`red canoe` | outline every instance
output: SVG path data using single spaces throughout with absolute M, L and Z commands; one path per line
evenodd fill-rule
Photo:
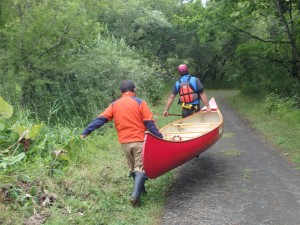
M 199 112 L 171 123 L 160 129 L 160 131 L 163 135 L 163 139 L 157 137 L 147 132 L 145 137 L 143 153 L 143 160 L 145 173 L 148 177 L 153 179 L 185 163 L 206 150 L 214 144 L 221 136 L 223 132 L 223 118 L 213 97 L 209 102 L 212 112 L 206 112 L 205 107 Z

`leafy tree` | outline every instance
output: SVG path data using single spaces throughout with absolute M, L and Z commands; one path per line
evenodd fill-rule
M 109 36 L 100 36 L 100 33 L 107 29 L 95 20 L 99 16 L 97 9 L 105 11 L 105 7 L 109 2 L 101 1 L 94 5 L 94 1 L 85 1 L 79 0 L 73 1 L 45 0 L 41 1 L 33 0 L 24 1 L 18 0 L 5 4 L 1 10 L 2 14 L 1 21 L 1 34 L 3 39 L 0 57 L 1 59 L 0 68 L 1 81 L 6 85 L 0 88 L 0 92 L 9 99 L 15 105 L 20 105 L 25 108 L 29 108 L 35 112 L 37 116 L 51 123 L 55 118 L 63 122 L 80 115 L 90 108 L 85 106 L 98 104 L 81 95 L 85 94 L 94 95 L 105 91 L 105 103 L 111 101 L 117 97 L 116 90 L 112 90 L 121 78 L 129 77 L 134 78 L 133 74 L 138 77 L 138 82 L 148 83 L 153 73 L 152 64 L 137 58 L 134 50 L 129 50 L 122 41 L 111 41 Z M 97 73 L 98 82 L 92 79 L 93 75 L 83 73 L 85 68 L 91 69 L 86 73 Z M 101 65 L 108 70 L 104 71 L 96 64 L 100 62 L 109 62 Z M 158 100 L 158 95 L 152 90 L 153 101 Z M 87 81 L 93 83 L 89 87 L 90 92 L 86 92 Z M 81 75 L 85 78 L 91 77 L 86 81 L 81 79 Z M 93 55 L 93 59 L 84 53 Z M 145 91 L 150 90 L 146 86 Z M 88 102 L 81 101 L 83 98 Z M 99 82 L 103 82 L 98 86 Z
M 208 12 L 203 5 L 201 1 L 189 1 L 181 4 L 179 9 L 173 17 L 173 22 L 176 28 L 175 29 L 180 31 L 176 38 L 176 49 L 175 51 L 178 56 L 178 63 L 187 62 L 194 74 L 200 78 L 204 83 L 208 77 L 209 78 L 214 81 L 218 78 L 216 76 L 219 72 L 220 44 L 220 37 L 218 37 L 216 27 L 209 19 L 209 14 L 211 11 Z
M 147 66 L 148 62 L 138 55 L 133 49 L 129 47 L 123 42 L 112 38 L 110 39 L 99 39 L 92 47 L 87 46 L 82 52 L 74 57 L 73 63 L 68 66 L 71 73 L 74 74 L 77 82 L 78 90 L 75 98 L 73 98 L 74 102 L 79 111 L 85 112 L 82 115 L 95 116 L 102 109 L 110 103 L 120 97 L 119 82 L 124 79 L 133 79 L 137 87 L 139 97 L 145 98 L 155 103 L 160 97 L 160 91 L 163 85 L 160 77 L 156 74 L 154 66 Z
M 11 10 L 9 15 L 2 20 L 6 22 L 2 28 L 3 44 L 7 48 L 2 48 L 2 52 L 1 56 L 4 60 L 1 65 L 4 81 L 7 85 L 3 91 L 8 95 L 15 92 L 16 84 L 20 91 L 19 102 L 24 106 L 34 107 L 37 112 L 42 107 L 53 102 L 64 94 L 63 84 L 69 82 L 71 78 L 65 75 L 65 65 L 70 63 L 70 55 L 74 54 L 81 45 L 89 42 L 96 36 L 99 25 L 91 20 L 86 14 L 79 1 L 44 1 L 23 1 L 15 0 L 4 6 Z
M 299 76 L 298 65 L 299 61 L 297 41 L 297 32 L 294 32 L 298 29 L 297 16 L 298 10 L 296 1 L 283 1 L 279 0 L 269 1 L 231 1 L 215 0 L 209 2 L 207 10 L 212 19 L 210 27 L 216 27 L 220 39 L 220 28 L 225 34 L 225 40 L 232 40 L 227 43 L 234 43 L 228 56 L 232 56 L 221 66 L 233 75 L 229 78 L 237 78 L 242 84 L 242 89 L 250 91 L 255 89 L 254 93 L 258 93 L 262 94 L 270 92 L 278 92 L 282 95 L 299 96 Z M 285 21 L 291 21 L 289 24 Z
M 145 56 L 152 59 L 159 58 L 165 59 L 167 54 L 174 48 L 173 38 L 172 31 L 172 25 L 160 7 L 157 6 L 153 1 L 145 0 L 128 0 L 125 5 L 123 0 L 114 0 L 112 1 L 105 1 L 102 6 L 106 9 L 99 14 L 99 21 L 106 24 L 110 34 L 119 39 L 124 39 L 127 44 L 140 50 L 143 54 Z M 162 6 L 165 1 L 160 1 L 160 6 Z M 166 4 L 163 9 L 167 8 Z

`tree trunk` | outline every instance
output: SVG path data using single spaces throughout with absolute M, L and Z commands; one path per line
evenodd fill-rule
M 289 13 L 290 21 L 292 21 L 290 24 L 290 28 L 284 16 L 284 10 L 283 5 L 284 1 L 282 0 L 274 0 L 275 5 L 277 9 L 281 22 L 283 25 L 291 47 L 292 56 L 291 57 L 291 73 L 293 77 L 300 78 L 299 69 L 297 65 L 300 63 L 300 55 L 299 50 L 296 45 L 295 36 L 295 32 L 292 14 L 292 2 L 290 2 L 289 7 Z

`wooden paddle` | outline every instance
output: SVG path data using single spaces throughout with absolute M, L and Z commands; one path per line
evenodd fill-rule
M 180 114 L 170 114 L 169 112 L 168 116 L 183 116 Z M 154 115 L 161 116 L 166 116 L 164 114 L 154 113 L 152 114 Z

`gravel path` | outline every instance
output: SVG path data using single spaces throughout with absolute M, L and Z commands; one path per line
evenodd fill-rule
M 223 115 L 225 124 L 224 133 L 221 139 L 211 148 L 196 158 L 176 169 L 177 176 L 164 209 L 160 225 L 189 225 L 260 225 L 266 224 L 281 225 L 300 225 L 300 171 L 290 163 L 285 160 L 280 151 L 253 129 L 229 106 L 220 98 L 216 97 L 217 103 Z

